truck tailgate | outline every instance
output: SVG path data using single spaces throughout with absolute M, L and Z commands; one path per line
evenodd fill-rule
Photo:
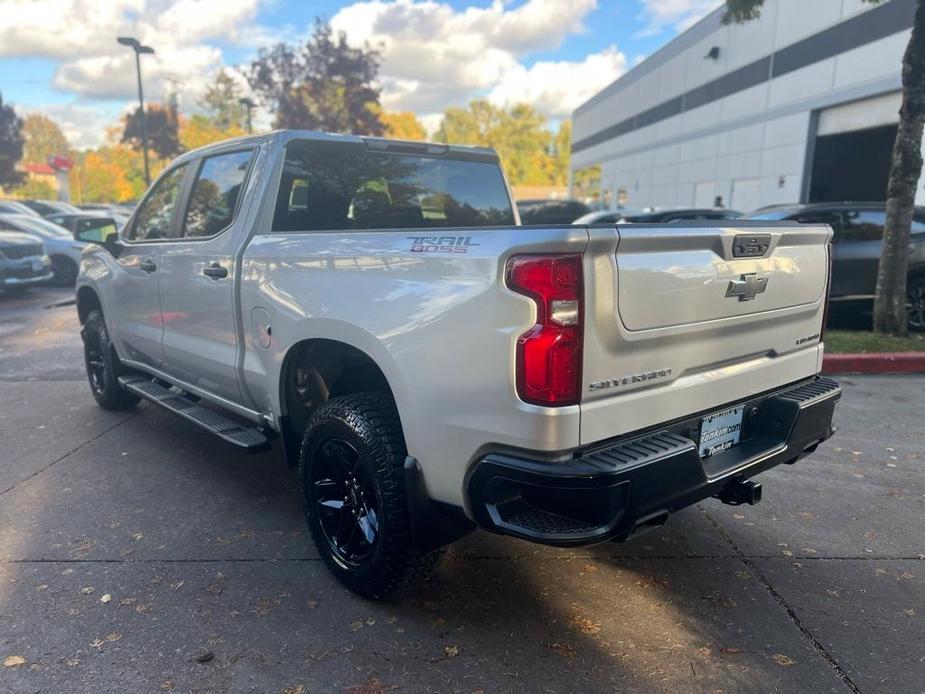
M 821 358 L 820 337 L 825 303 L 831 231 L 827 226 L 733 221 L 589 228 L 590 242 L 585 258 L 586 304 L 581 439 L 582 445 L 634 431 L 743 399 L 817 373 Z

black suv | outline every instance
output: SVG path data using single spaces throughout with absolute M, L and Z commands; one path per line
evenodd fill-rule
M 839 304 L 867 313 L 871 312 L 875 289 L 885 221 L 885 203 L 854 203 L 823 203 L 772 207 L 758 210 L 745 218 L 756 220 L 791 220 L 808 223 L 822 223 L 830 225 L 834 231 L 832 284 L 830 293 L 833 309 Z M 907 285 L 909 330 L 925 331 L 925 208 L 916 207 L 912 224 Z

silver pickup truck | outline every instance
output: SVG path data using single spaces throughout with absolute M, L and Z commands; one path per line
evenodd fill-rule
M 739 221 L 660 225 L 521 226 L 496 154 L 488 149 L 300 132 L 280 132 L 220 143 L 181 156 L 158 178 L 118 236 L 89 233 L 76 287 L 91 392 L 103 408 L 126 409 L 144 398 L 249 451 L 263 450 L 278 438 L 288 464 L 298 468 L 309 527 L 321 555 L 342 584 L 365 596 L 384 597 L 432 567 L 442 547 L 477 527 L 536 542 L 565 547 L 624 539 L 664 523 L 670 513 L 711 496 L 731 504 L 758 502 L 762 488 L 750 478 L 780 463 L 793 464 L 828 438 L 839 385 L 820 375 L 832 230 L 825 226 Z

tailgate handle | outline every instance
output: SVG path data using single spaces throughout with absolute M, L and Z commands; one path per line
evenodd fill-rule
M 771 234 L 755 234 L 743 235 L 741 234 L 734 237 L 733 246 L 733 257 L 749 257 L 751 258 L 764 256 L 767 252 L 771 241 Z

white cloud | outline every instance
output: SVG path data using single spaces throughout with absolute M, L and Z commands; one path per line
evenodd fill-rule
M 510 0 L 492 0 L 492 4 L 456 9 L 446 0 L 359 0 L 340 9 L 330 20 L 335 30 L 344 31 L 354 45 L 368 41 L 382 50 L 381 83 L 384 108 L 415 111 L 433 131 L 445 107 L 464 104 L 474 98 L 489 98 L 498 103 L 529 102 L 554 119 L 562 116 L 625 71 L 627 59 L 615 47 L 574 61 L 542 60 L 531 65 L 530 56 L 554 51 L 569 37 L 585 32 L 584 24 L 599 0 L 525 0 L 514 5 Z M 58 62 L 50 87 L 76 96 L 73 106 L 54 108 L 78 146 L 98 143 L 107 124 L 100 120 L 117 109 L 95 109 L 87 104 L 96 99 L 124 101 L 124 109 L 133 108 L 137 96 L 133 53 L 115 42 L 117 36 L 130 34 L 157 51 L 141 57 L 146 101 L 163 101 L 175 87 L 183 112 L 199 111 L 197 100 L 224 60 L 220 46 L 232 44 L 245 48 L 268 46 L 278 41 L 300 41 L 310 33 L 310 28 L 268 27 L 257 22 L 259 5 L 271 0 L 4 0 L 0 21 L 0 57 L 44 57 Z M 257 113 L 259 123 L 268 115 Z M 641 0 L 654 6 L 657 0 Z
M 640 0 L 642 7 L 642 19 L 647 22 L 647 26 L 636 35 L 645 36 L 657 35 L 667 28 L 671 28 L 676 33 L 684 31 L 705 16 L 714 9 L 722 4 L 722 0 Z
M 242 41 L 254 32 L 252 23 L 258 8 L 258 0 L 42 0 L 6 0 L 0 22 L 0 57 L 42 57 L 60 60 L 52 80 L 52 88 L 90 98 L 133 100 L 136 96 L 134 57 L 130 49 L 117 43 L 116 36 L 131 35 L 155 49 L 155 54 L 141 56 L 147 98 L 161 101 L 170 89 L 170 80 L 176 80 L 182 108 L 195 108 L 195 96 L 199 95 L 211 76 L 222 64 L 222 53 L 209 40 Z
M 388 109 L 410 110 L 428 117 L 450 105 L 461 105 L 473 98 L 491 93 L 496 101 L 505 101 L 515 90 L 519 78 L 557 80 L 542 87 L 532 83 L 519 100 L 532 102 L 550 114 L 567 112 L 571 104 L 580 103 L 584 98 L 571 96 L 571 88 L 583 89 L 571 83 L 572 72 L 586 63 L 541 62 L 528 69 L 520 61 L 530 52 L 554 50 L 570 35 L 582 32 L 584 19 L 596 6 L 598 0 L 530 0 L 514 8 L 499 0 L 486 7 L 471 7 L 461 10 L 434 0 L 367 0 L 343 8 L 330 20 L 334 30 L 345 32 L 352 44 L 368 42 L 382 50 L 381 82 L 383 106 Z M 599 53 L 598 68 L 612 59 Z M 614 78 L 610 71 L 601 86 Z M 582 74 L 583 83 L 590 81 L 590 75 Z
M 613 46 L 602 52 L 589 55 L 582 62 L 538 62 L 527 68 L 519 65 L 507 72 L 490 93 L 489 99 L 504 106 L 526 101 L 542 112 L 552 117 L 568 117 L 575 108 L 609 84 L 626 71 L 627 58 Z
M 36 105 L 31 105 L 27 108 L 18 107 L 17 112 L 22 116 L 32 113 L 38 113 L 50 117 L 59 126 L 71 147 L 78 149 L 96 147 L 104 143 L 106 136 L 106 129 L 114 124 L 119 116 L 135 106 L 126 106 L 122 109 L 114 109 L 77 102 L 76 103 Z

